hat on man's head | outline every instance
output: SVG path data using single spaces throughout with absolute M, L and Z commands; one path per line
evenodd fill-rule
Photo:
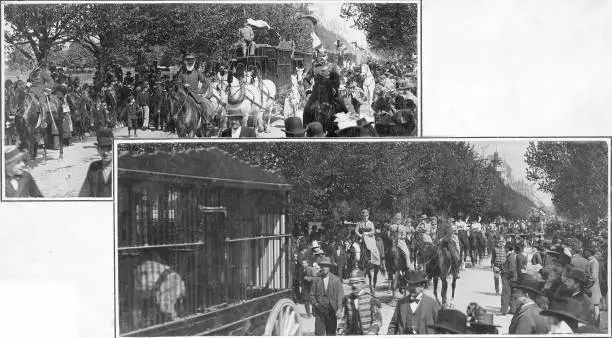
M 569 272 L 567 273 L 566 278 L 571 278 L 576 281 L 580 283 L 581 283 L 583 287 L 588 281 L 588 277 L 586 273 L 583 269 L 575 268 L 571 268 Z
M 458 310 L 452 309 L 441 309 L 438 313 L 435 324 L 427 326 L 430 328 L 447 331 L 456 334 L 465 334 L 467 330 L 467 315 L 462 312 Z
M 6 146 L 5 149 L 4 156 L 6 165 L 18 162 L 24 159 L 27 155 L 27 153 L 22 151 L 17 147 L 19 146 Z
M 226 115 L 227 118 L 232 119 L 240 119 L 244 118 L 244 114 L 240 112 L 235 113 Z
M 325 256 L 324 256 L 317 260 L 317 262 L 319 266 L 327 266 L 332 267 L 336 266 L 331 260 L 329 257 Z
M 541 315 L 546 316 L 551 316 L 560 317 L 565 320 L 577 321 L 586 325 L 588 321 L 582 318 L 582 304 L 577 300 L 570 298 L 565 297 L 563 298 L 555 298 L 551 300 L 548 309 L 540 312 Z
M 114 136 L 112 130 L 107 128 L 106 128 L 99 130 L 97 133 L 97 142 L 93 143 L 97 146 L 112 146 L 113 144 Z
M 569 249 L 568 248 L 561 245 L 556 245 L 551 248 L 551 250 L 547 250 L 546 253 L 553 258 L 557 259 L 558 260 L 563 264 L 569 264 L 571 261 L 571 253 Z
M 280 130 L 287 134 L 295 136 L 301 136 L 303 137 L 306 131 L 306 130 L 303 126 L 302 120 L 298 117 L 293 116 L 295 117 L 290 117 L 285 120 L 284 122 L 284 126 L 285 128 Z
M 409 284 L 423 284 L 427 282 L 427 278 L 426 273 L 422 270 L 411 270 L 406 274 L 404 278 L 406 283 Z
M 193 53 L 188 53 L 185 55 L 185 59 L 195 59 L 195 54 Z
M 349 279 L 349 283 L 360 282 L 366 281 L 365 280 L 365 274 L 362 270 L 358 269 L 354 269 L 353 271 L 352 269 Z
M 325 137 L 326 133 L 323 129 L 322 123 L 318 122 L 312 122 L 307 125 L 306 132 L 306 136 L 309 137 Z
M 519 276 L 518 281 L 510 283 L 511 287 L 521 289 L 526 291 L 533 292 L 539 295 L 542 295 L 541 288 L 541 283 L 537 280 L 530 274 L 527 273 L 523 273 Z
M 494 315 L 491 313 L 484 311 L 478 311 L 474 320 L 470 322 L 470 326 L 473 327 L 488 327 L 492 328 L 497 327 L 502 327 L 499 325 L 494 325 Z

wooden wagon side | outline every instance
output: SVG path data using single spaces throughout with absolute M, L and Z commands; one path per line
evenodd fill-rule
M 287 209 L 290 187 L 282 178 L 242 162 L 217 149 L 173 153 L 160 153 L 137 156 L 124 155 L 119 158 L 118 231 L 118 285 L 120 336 L 160 336 L 252 334 L 263 334 L 268 320 L 276 304 L 283 299 L 292 298 L 291 239 L 287 228 L 289 213 Z M 162 292 L 154 289 L 148 299 L 142 296 L 142 285 L 159 284 L 144 280 L 143 274 L 137 273 L 152 260 L 178 274 L 185 285 L 176 288 L 184 291 L 175 304 L 176 316 L 171 316 L 158 309 L 163 307 L 155 297 Z

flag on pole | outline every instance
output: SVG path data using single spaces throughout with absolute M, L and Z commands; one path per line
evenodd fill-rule
M 320 39 L 319 38 L 315 33 L 314 30 L 311 34 L 311 36 L 313 40 L 313 49 L 317 49 L 320 48 L 322 44 Z
M 271 28 L 268 23 L 263 20 L 254 20 L 250 18 L 248 20 L 247 18 L 247 23 L 252 26 L 259 28 L 265 28 L 269 29 Z

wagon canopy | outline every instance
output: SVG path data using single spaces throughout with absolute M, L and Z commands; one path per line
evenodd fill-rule
M 119 174 L 125 177 L 130 176 L 142 178 L 146 177 L 150 180 L 168 181 L 197 184 L 199 180 L 215 186 L 263 190 L 288 190 L 292 188 L 281 175 L 243 161 L 218 148 L 211 147 L 206 149 L 165 152 L 166 151 L 157 151 L 153 153 L 137 154 L 124 153 L 119 156 L 118 164 Z

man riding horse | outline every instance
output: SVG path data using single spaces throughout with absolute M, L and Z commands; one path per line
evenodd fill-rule
M 203 107 L 203 102 L 204 96 L 207 91 L 209 86 L 209 82 L 205 75 L 199 69 L 195 68 L 196 59 L 194 53 L 190 53 L 185 56 L 184 64 L 183 66 L 176 75 L 177 83 L 183 86 L 189 94 L 189 96 L 197 102 L 199 106 Z
M 33 93 L 39 101 L 39 109 L 41 114 L 40 125 L 42 128 L 46 128 L 47 114 L 49 111 L 49 96 L 54 85 L 54 82 L 51 76 L 51 74 L 47 66 L 47 61 L 42 60 L 37 68 L 34 69 L 29 76 L 28 81 L 30 88 L 30 93 Z
M 330 134 L 334 133 L 333 116 L 340 112 L 348 113 L 348 110 L 343 101 L 339 99 L 340 73 L 336 65 L 328 61 L 327 51 L 323 50 L 317 50 L 317 60 L 304 77 L 304 88 L 310 88 L 312 79 L 315 83 L 312 85 L 311 94 L 304 108 L 303 121 L 305 127 L 312 122 L 322 122 L 326 131 Z M 319 111 L 321 107 L 328 105 L 328 113 Z M 324 116 L 317 116 L 323 112 Z

